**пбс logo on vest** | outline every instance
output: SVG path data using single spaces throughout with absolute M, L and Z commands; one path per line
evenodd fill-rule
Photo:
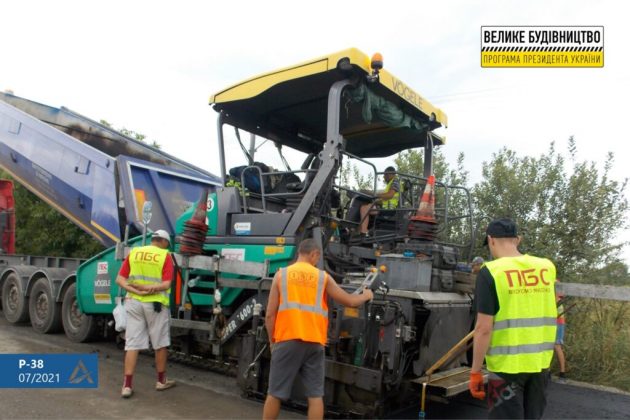
M 306 287 L 315 288 L 317 284 L 317 278 L 309 273 L 306 273 L 294 271 L 289 271 L 289 280 L 293 283 L 298 286 Z
M 542 286 L 550 286 L 550 282 L 544 278 L 544 273 L 550 270 L 543 268 L 538 271 L 535 275 L 536 269 L 532 269 L 520 270 L 505 270 L 504 273 L 507 281 L 510 294 L 517 293 L 530 293 L 534 292 L 538 293 L 551 291 L 548 287 L 539 287 Z
M 159 262 L 159 254 L 151 252 L 137 252 L 134 257 L 134 261 L 146 261 Z

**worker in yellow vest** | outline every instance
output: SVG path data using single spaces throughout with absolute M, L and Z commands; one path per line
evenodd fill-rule
M 481 370 L 484 358 L 489 372 L 487 399 L 489 410 L 489 418 L 541 418 L 546 406 L 546 389 L 550 379 L 549 368 L 553 354 L 556 335 L 556 315 L 555 289 L 556 269 L 550 260 L 522 254 L 518 250 L 520 239 L 515 222 L 510 219 L 498 219 L 491 222 L 487 228 L 485 241 L 494 260 L 484 264 L 477 277 L 475 298 L 477 314 L 474 337 L 473 358 L 469 388 L 473 397 L 482 399 L 486 397 Z
M 268 391 L 263 413 L 263 419 L 274 419 L 278 417 L 281 401 L 289 398 L 295 377 L 300 374 L 308 402 L 308 419 L 323 419 L 324 409 L 323 399 L 324 391 L 325 369 L 324 348 L 327 340 L 328 318 L 327 298 L 330 297 L 344 306 L 357 307 L 373 298 L 373 292 L 367 288 L 360 294 L 348 294 L 325 272 L 315 267 L 321 256 L 321 250 L 314 239 L 306 239 L 301 242 L 298 249 L 298 259 L 294 264 L 279 270 L 274 277 L 270 292 L 266 313 L 265 322 L 271 345 L 271 364 Z
M 399 208 L 399 202 L 401 189 L 401 185 L 399 179 L 396 174 L 396 169 L 390 165 L 384 172 L 384 179 L 386 183 L 386 186 L 384 191 L 377 194 L 376 199 L 376 206 L 386 210 L 393 210 Z M 368 235 L 369 220 L 369 215 L 376 215 L 378 211 L 373 204 L 365 204 L 360 207 L 361 222 L 360 229 L 360 234 L 366 236 Z
M 124 305 L 127 315 L 124 370 L 124 382 L 121 394 L 123 398 L 130 398 L 133 392 L 132 381 L 137 361 L 139 351 L 149 349 L 149 339 L 155 354 L 155 361 L 158 379 L 155 388 L 159 391 L 169 389 L 175 385 L 175 381 L 166 379 L 166 372 L 168 349 L 170 342 L 170 312 L 168 308 L 170 301 L 170 288 L 174 273 L 174 266 L 172 258 L 168 251 L 170 240 L 169 234 L 163 230 L 157 230 L 152 234 L 151 245 L 133 248 L 128 257 L 124 261 L 116 280 L 117 285 L 127 291 Z

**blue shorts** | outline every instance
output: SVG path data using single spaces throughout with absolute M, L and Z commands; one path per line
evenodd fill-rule
M 557 327 L 556 339 L 555 344 L 558 345 L 564 345 L 564 340 L 565 324 L 558 324 Z

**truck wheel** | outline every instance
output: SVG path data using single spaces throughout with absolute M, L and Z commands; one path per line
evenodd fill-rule
M 49 282 L 46 278 L 41 278 L 37 280 L 32 289 L 29 298 L 29 311 L 31 323 L 34 330 L 42 334 L 45 334 L 59 331 L 61 326 L 61 305 L 55 302 Z
M 89 341 L 94 335 L 97 323 L 94 318 L 81 312 L 76 296 L 76 284 L 74 283 L 69 286 L 64 295 L 62 306 L 62 317 L 63 327 L 66 335 L 72 342 L 84 342 Z
M 17 274 L 11 272 L 4 281 L 2 288 L 2 305 L 5 318 L 11 323 L 21 323 L 29 320 L 28 302 L 23 292 L 20 279 Z

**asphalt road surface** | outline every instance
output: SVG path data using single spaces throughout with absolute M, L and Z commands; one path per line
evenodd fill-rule
M 122 399 L 120 395 L 123 376 L 123 351 L 118 349 L 113 342 L 75 343 L 68 341 L 63 333 L 57 334 L 39 335 L 29 325 L 13 325 L 8 323 L 0 310 L 0 353 L 97 353 L 99 368 L 99 388 L 92 389 L 0 389 L 0 419 L 49 419 L 53 418 L 74 419 L 101 419 L 122 418 L 145 419 L 258 419 L 262 417 L 262 403 L 241 398 L 234 378 L 174 363 L 169 363 L 167 374 L 169 378 L 177 380 L 177 387 L 161 392 L 155 391 L 156 376 L 152 356 L 140 355 L 134 379 L 134 395 L 129 399 Z M 280 419 L 303 417 L 299 413 L 282 411 Z
M 0 353 L 97 353 L 99 357 L 99 387 L 95 389 L 0 389 L 0 419 L 62 418 L 67 419 L 97 419 L 120 418 L 154 419 L 163 418 L 192 419 L 219 419 L 262 418 L 262 403 L 241 398 L 234 378 L 170 362 L 167 375 L 179 383 L 175 388 L 162 392 L 153 390 L 156 381 L 152 357 L 140 355 L 134 382 L 134 396 L 124 400 L 120 396 L 123 362 L 123 352 L 110 342 L 83 343 L 70 343 L 63 334 L 39 335 L 28 325 L 12 325 L 6 321 L 0 311 Z M 545 418 L 630 418 L 630 394 L 569 381 L 569 384 L 551 383 Z M 448 404 L 428 402 L 427 418 L 487 418 L 486 411 L 482 403 L 464 395 Z M 393 414 L 392 418 L 418 418 L 418 409 Z M 302 414 L 283 410 L 281 418 L 305 418 Z

